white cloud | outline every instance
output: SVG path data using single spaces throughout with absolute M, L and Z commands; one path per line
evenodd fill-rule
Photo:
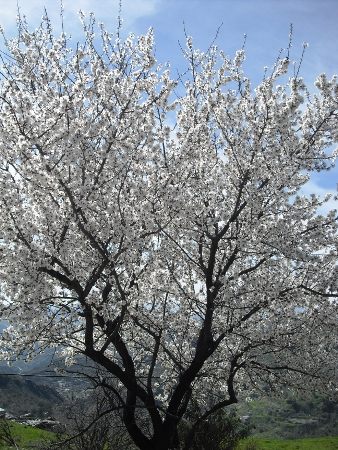
M 97 20 L 106 24 L 109 29 L 115 29 L 112 27 L 116 26 L 119 7 L 119 0 L 102 0 L 98 1 L 90 0 L 63 0 L 64 8 L 64 14 L 66 31 L 73 33 L 79 26 L 79 20 L 77 16 L 79 9 L 86 13 L 94 12 Z M 45 6 L 49 15 L 56 30 L 60 29 L 60 2 L 56 0 L 34 0 L 24 1 L 19 1 L 21 13 L 26 15 L 28 23 L 35 27 L 39 23 L 44 13 Z M 124 26 L 128 28 L 134 24 L 139 19 L 153 14 L 157 12 L 160 6 L 162 0 L 122 0 L 122 14 Z M 17 12 L 17 4 L 16 0 L 0 0 L 0 23 L 4 28 L 6 33 L 10 34 L 15 33 L 15 28 Z

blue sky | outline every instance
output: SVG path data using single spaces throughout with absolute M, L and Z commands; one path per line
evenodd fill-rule
M 193 36 L 196 46 L 205 49 L 210 45 L 219 26 L 223 24 L 218 35 L 217 44 L 229 55 L 242 46 L 244 34 L 247 34 L 246 49 L 247 55 L 246 68 L 251 78 L 256 82 L 262 78 L 263 67 L 272 65 L 280 49 L 288 45 L 289 24 L 293 23 L 294 33 L 291 59 L 298 59 L 304 42 L 310 43 L 300 72 L 310 86 L 318 74 L 324 72 L 331 76 L 338 71 L 338 0 L 123 0 L 124 33 L 131 31 L 137 34 L 144 33 L 151 25 L 155 31 L 157 59 L 161 62 L 170 61 L 173 69 L 182 67 L 182 60 L 178 42 L 184 42 L 184 22 L 188 34 Z M 118 8 L 118 0 L 64 0 L 66 28 L 75 38 L 79 30 L 78 10 L 81 9 L 85 12 L 93 11 L 98 19 L 114 29 Z M 35 25 L 41 17 L 45 6 L 56 27 L 60 26 L 59 13 L 60 9 L 58 0 L 20 0 L 20 8 L 27 16 L 28 22 Z M 324 175 L 315 175 L 306 190 L 321 193 L 327 191 L 335 191 L 338 180 L 338 167 Z M 8 34 L 15 33 L 16 0 L 0 0 L 0 22 Z

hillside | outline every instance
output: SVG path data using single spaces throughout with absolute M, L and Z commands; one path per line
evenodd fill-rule
M 0 407 L 5 409 L 7 412 L 16 416 L 30 413 L 35 416 L 41 416 L 46 413 L 51 414 L 53 411 L 55 406 L 62 402 L 62 396 L 53 388 L 42 384 L 38 384 L 30 379 L 25 378 L 18 376 L 11 376 L 0 374 Z
M 240 416 L 244 417 L 247 423 L 251 425 L 253 434 L 260 437 L 273 438 L 291 439 L 314 436 L 338 436 L 338 402 L 331 399 L 316 395 L 306 398 L 291 396 L 277 399 L 271 398 L 256 399 L 249 402 L 241 403 L 236 408 Z

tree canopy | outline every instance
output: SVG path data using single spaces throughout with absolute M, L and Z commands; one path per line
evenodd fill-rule
M 60 348 L 69 363 L 81 353 L 109 372 L 117 382 L 100 381 L 113 394 L 116 407 L 121 409 L 126 429 L 140 450 L 179 448 L 177 429 L 192 401 L 202 411 L 196 425 L 215 411 L 259 390 L 312 389 L 337 392 L 337 210 L 319 216 L 317 209 L 325 200 L 314 194 L 308 197 L 300 193 L 313 171 L 328 170 L 334 162 L 332 149 L 338 138 L 338 80 L 321 74 L 315 82 L 316 93 L 309 92 L 298 73 L 290 71 L 289 55 L 279 57 L 257 87 L 253 87 L 243 69 L 245 52 L 242 48 L 232 59 L 212 45 L 206 53 L 195 49 L 190 36 L 183 51 L 188 71 L 175 80 L 168 66 L 161 66 L 155 61 L 153 30 L 141 37 L 130 36 L 125 40 L 95 24 L 95 19 L 83 20 L 84 40 L 73 47 L 67 34 L 55 38 L 48 17 L 32 32 L 21 20 L 16 38 L 4 41 L 8 49 L 1 53 L 0 117 L 1 257 L 1 317 L 11 324 L 1 334 L 0 357 L 27 352 L 30 357 L 51 345 Z

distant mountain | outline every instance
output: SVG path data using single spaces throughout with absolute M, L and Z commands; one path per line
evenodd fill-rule
M 27 362 L 23 359 L 19 359 L 13 362 L 9 365 L 7 361 L 0 361 L 0 374 L 6 373 L 25 374 L 39 373 L 44 371 L 48 369 L 52 362 L 55 354 L 55 349 L 49 349 L 39 355 L 31 361 Z M 7 327 L 8 323 L 4 320 L 0 321 L 0 333 Z
M 90 381 L 80 374 L 93 371 L 92 364 L 83 356 L 78 356 L 77 363 L 67 368 L 62 358 L 56 356 L 55 349 L 48 349 L 41 354 L 37 356 L 31 361 L 27 362 L 23 359 L 19 359 L 12 361 L 10 365 L 5 361 L 0 361 L 0 408 L 4 408 L 11 413 L 15 415 L 31 412 L 36 415 L 38 411 L 44 411 L 49 412 L 53 409 L 53 405 L 62 400 L 85 396 L 88 389 Z M 0 333 L 7 325 L 5 321 L 0 321 Z M 62 371 L 62 374 L 53 371 L 56 367 Z M 97 373 L 95 367 L 93 372 Z
M 2 374 L 0 377 L 0 407 L 5 409 L 8 412 L 16 416 L 28 413 L 41 417 L 45 413 L 52 414 L 55 406 L 63 401 L 63 399 L 59 393 L 52 387 L 38 384 L 30 379 L 19 376 L 15 376 Z
M 0 374 L 7 373 L 22 374 L 26 374 L 41 373 L 47 370 L 50 366 L 54 358 L 54 350 L 50 349 L 39 355 L 31 361 L 27 362 L 23 359 L 19 359 L 10 363 L 10 364 L 6 361 L 0 361 Z

